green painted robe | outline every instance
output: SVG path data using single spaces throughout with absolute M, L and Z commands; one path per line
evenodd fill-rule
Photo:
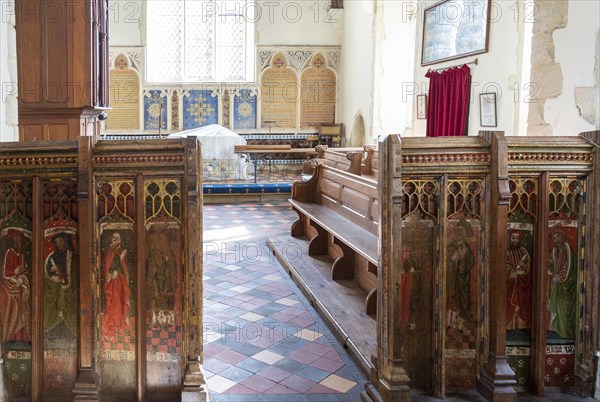
M 56 251 L 50 254 L 47 258 L 45 262 L 44 299 L 44 331 L 49 331 L 54 329 L 62 320 L 73 335 L 77 337 L 78 317 L 78 296 L 77 292 L 79 279 L 78 274 L 76 256 L 71 250 L 67 250 L 62 256 Z M 58 272 L 53 272 L 52 268 L 53 264 L 59 268 Z
M 550 258 L 549 273 L 553 276 L 558 276 L 560 283 L 551 283 L 551 290 L 548 309 L 553 315 L 552 320 L 552 327 L 562 338 L 575 339 L 577 307 L 577 257 L 568 244 L 564 243 L 560 248 L 553 248 L 550 254 Z

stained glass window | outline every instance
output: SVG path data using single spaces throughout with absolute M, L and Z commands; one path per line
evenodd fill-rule
M 244 0 L 151 0 L 147 2 L 147 82 L 243 81 L 252 79 L 253 16 L 247 14 L 254 9 Z

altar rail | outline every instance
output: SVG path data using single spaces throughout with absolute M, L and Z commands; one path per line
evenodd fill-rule
M 202 400 L 206 393 L 200 366 L 202 359 L 202 274 L 201 243 L 200 146 L 196 139 L 92 142 L 91 137 L 80 137 L 77 142 L 3 143 L 0 152 L 0 243 L 2 275 L 8 279 L 0 281 L 0 316 L 5 385 L 9 397 L 38 401 L 53 399 L 141 401 L 152 400 Z

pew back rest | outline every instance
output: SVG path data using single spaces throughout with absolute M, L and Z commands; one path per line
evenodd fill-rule
M 357 175 L 361 175 L 362 165 L 362 161 L 364 150 L 360 148 L 352 148 L 330 149 L 325 145 L 320 145 L 314 148 L 317 153 L 317 159 L 321 159 L 329 166 Z M 309 166 L 303 168 L 303 172 L 306 173 L 312 174 L 312 171 L 309 172 Z
M 379 162 L 378 159 L 378 150 L 371 146 L 365 146 L 364 149 L 366 155 L 362 162 L 362 166 L 361 175 L 364 176 L 369 176 L 376 180 L 378 175 Z
M 377 236 L 378 218 L 378 198 L 377 183 L 372 180 L 358 176 L 326 166 L 320 165 L 318 168 L 318 182 L 316 199 L 315 201 L 331 209 L 342 216 L 373 234 Z

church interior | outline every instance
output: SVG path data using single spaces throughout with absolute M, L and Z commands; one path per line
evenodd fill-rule
M 600 401 L 600 3 L 586 0 L 422 0 L 72 0 L 3 0 L 0 8 L 0 402 L 43 401 L 323 402 L 474 401 Z

